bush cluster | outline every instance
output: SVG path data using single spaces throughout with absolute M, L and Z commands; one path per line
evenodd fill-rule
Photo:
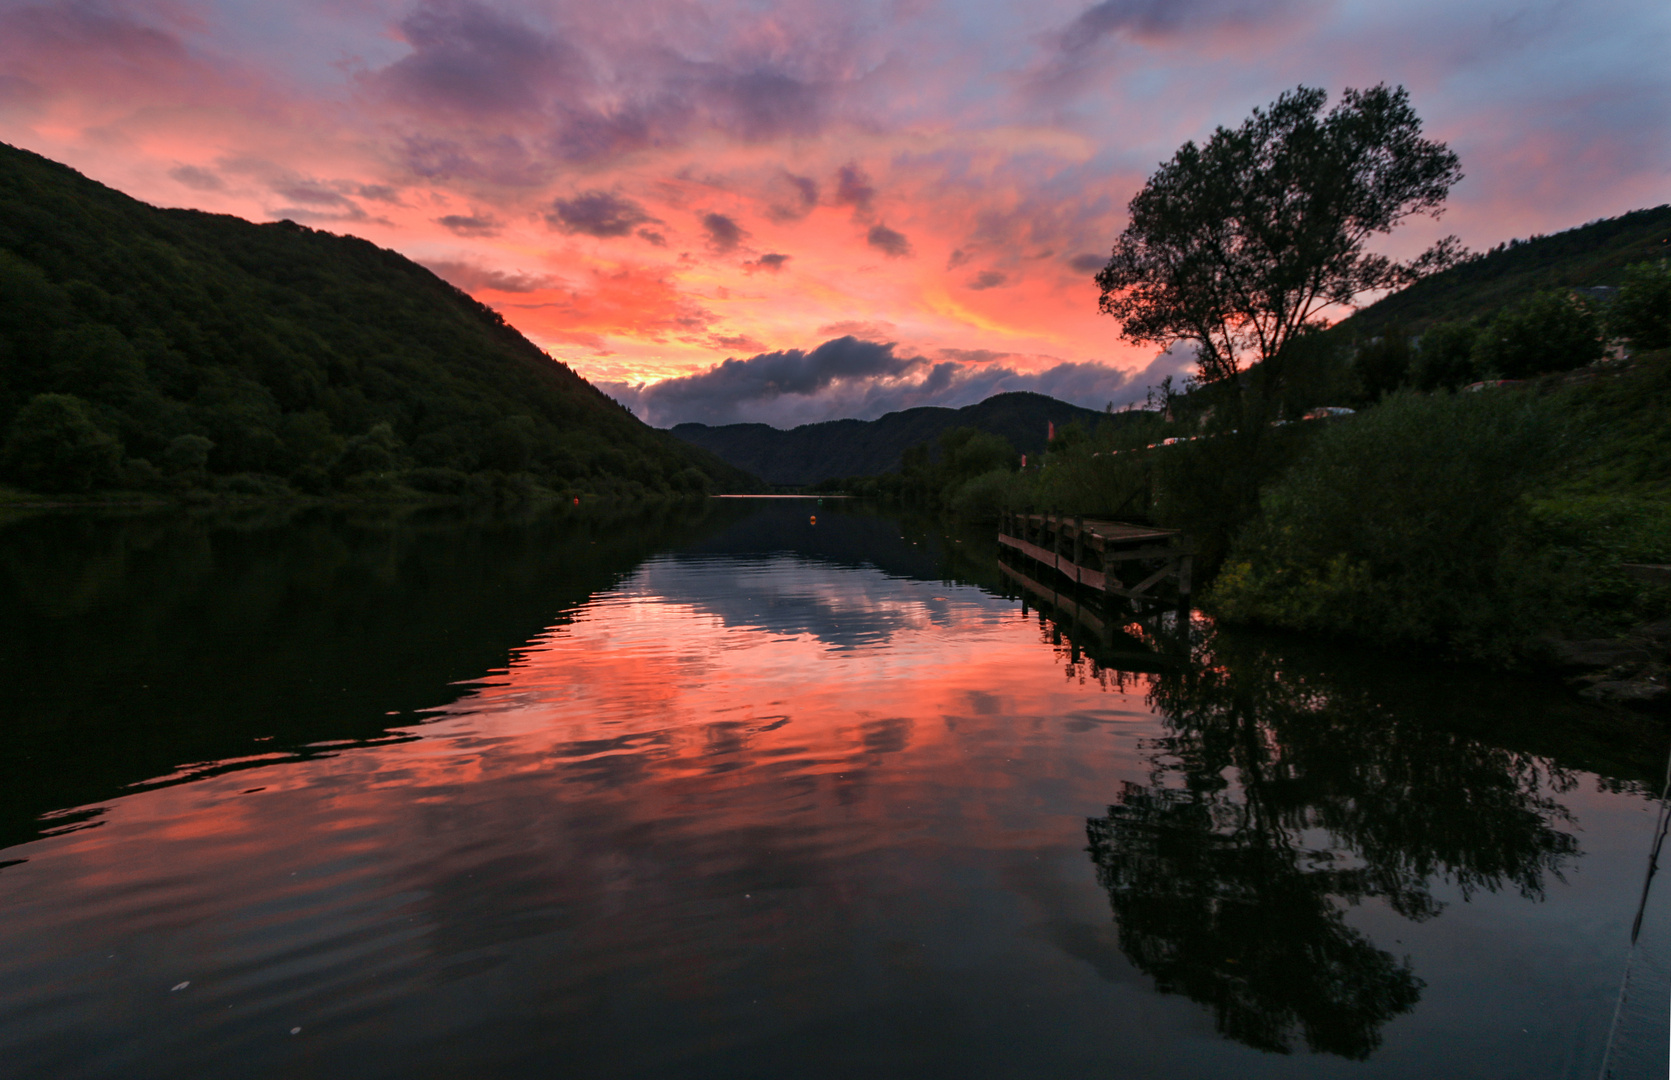
M 1607 634 L 1664 611 L 1671 597 L 1622 573 L 1622 562 L 1671 562 L 1671 432 L 1663 422 L 1662 404 L 1671 388 L 1671 364 L 1663 357 L 1646 361 L 1641 370 L 1600 386 L 1551 386 L 1478 394 L 1393 394 L 1373 409 L 1321 431 L 1289 470 L 1262 492 L 1258 515 L 1244 528 L 1210 594 L 1213 611 L 1228 619 L 1396 642 L 1435 645 L 1491 662 L 1509 662 L 1543 631 Z

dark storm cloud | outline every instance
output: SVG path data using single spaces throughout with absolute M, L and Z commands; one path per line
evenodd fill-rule
M 642 224 L 655 221 L 639 204 L 605 191 L 592 190 L 581 193 L 570 199 L 558 199 L 554 201 L 552 210 L 545 215 L 549 224 L 568 233 L 579 233 L 604 238 L 624 236 Z
M 837 176 L 837 186 L 834 198 L 837 205 L 850 205 L 858 212 L 869 212 L 876 192 L 869 178 L 858 166 L 850 164 L 839 168 Z
M 726 253 L 735 250 L 747 234 L 734 220 L 725 215 L 714 212 L 704 214 L 701 220 L 703 230 L 707 234 L 710 246 L 715 252 Z
M 878 223 L 870 228 L 867 234 L 867 241 L 869 245 L 894 258 L 909 256 L 912 252 L 912 248 L 908 239 L 902 234 L 888 227 L 884 224 Z
M 439 224 L 458 235 L 468 237 L 487 237 L 496 235 L 500 230 L 502 223 L 491 215 L 446 215 L 434 220 Z

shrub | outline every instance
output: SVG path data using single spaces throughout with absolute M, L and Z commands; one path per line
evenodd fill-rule
M 85 492 L 94 486 L 114 481 L 122 453 L 120 441 L 98 425 L 86 401 L 68 394 L 42 394 L 34 396 L 15 417 L 0 459 L 6 476 L 27 488 L 42 492 Z
M 1657 264 L 1644 262 L 1628 267 L 1619 291 L 1608 312 L 1608 331 L 1611 336 L 1627 338 L 1637 350 L 1671 347 L 1671 268 L 1664 263 Z
M 1441 389 L 1456 389 L 1475 381 L 1480 377 L 1472 355 L 1479 335 L 1479 328 L 1469 323 L 1441 323 L 1432 327 L 1421 337 L 1411 374 L 1413 384 L 1422 391 L 1429 392 Z
M 1477 366 L 1512 379 L 1579 368 L 1604 356 L 1600 321 L 1587 305 L 1566 292 L 1541 292 L 1499 313 L 1483 331 L 1476 342 L 1474 357 Z
M 1360 346 L 1354 359 L 1354 365 L 1366 400 L 1372 402 L 1395 391 L 1405 385 L 1412 366 L 1412 353 L 1408 340 L 1402 332 L 1393 327 L 1382 337 L 1374 339 Z
M 1524 495 L 1551 473 L 1564 438 L 1552 401 L 1523 394 L 1420 396 L 1400 393 L 1377 408 L 1324 430 L 1294 467 L 1262 494 L 1262 516 L 1242 534 L 1211 596 L 1216 611 L 1230 619 L 1403 642 L 1445 645 L 1483 659 L 1507 660 L 1517 644 L 1573 606 L 1584 574 L 1568 553 L 1536 542 Z
M 169 472 L 176 475 L 202 473 L 206 466 L 209 454 L 216 444 L 202 435 L 186 434 L 177 437 L 170 441 L 164 453 L 164 464 Z
M 997 518 L 1006 506 L 1011 475 L 1007 468 L 999 468 L 968 479 L 952 492 L 948 501 L 952 511 L 960 517 L 972 520 L 990 521 Z

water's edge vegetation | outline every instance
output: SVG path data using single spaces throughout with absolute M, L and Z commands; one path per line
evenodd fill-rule
M 1281 402 L 1185 394 L 1165 409 L 1092 430 L 1073 428 L 1059 434 L 1043 466 L 1016 470 L 998 439 L 969 429 L 948 434 L 932 460 L 924 448 L 898 476 L 830 485 L 940 507 L 966 518 L 989 521 L 1005 510 L 1037 510 L 1148 522 L 1184 530 L 1198 543 L 1205 580 L 1204 608 L 1223 620 L 1423 647 L 1500 665 L 1536 658 L 1543 638 L 1608 637 L 1671 615 L 1671 586 L 1636 568 L 1671 563 L 1671 426 L 1663 422 L 1671 391 L 1671 351 L 1660 350 L 1602 369 L 1470 393 L 1400 389 L 1352 415 L 1284 422 Z

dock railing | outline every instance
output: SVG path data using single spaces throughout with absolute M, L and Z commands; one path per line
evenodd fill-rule
M 1112 610 L 1113 598 L 1122 598 L 1134 604 L 1189 608 L 1194 548 L 1180 531 L 1134 524 L 1049 513 L 1005 513 L 1000 520 L 998 543 L 1042 565 L 1081 589 L 1102 594 Z

